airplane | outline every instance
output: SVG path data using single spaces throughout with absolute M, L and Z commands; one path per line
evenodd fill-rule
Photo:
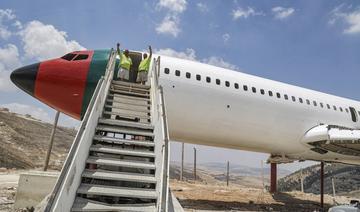
M 306 160 L 360 164 L 360 102 L 259 77 L 198 62 L 175 58 L 163 55 L 153 54 L 154 58 L 161 57 L 159 82 L 163 87 L 165 97 L 170 139 L 187 143 L 252 151 L 271 154 L 267 162 L 276 163 L 285 163 Z M 41 62 L 19 68 L 13 71 L 10 77 L 13 83 L 32 96 L 53 108 L 76 119 L 81 120 L 87 108 L 98 81 L 105 71 L 109 58 L 110 50 L 87 50 L 68 53 L 62 57 Z M 133 61 L 135 69 L 141 60 L 143 52 L 135 51 L 130 51 L 130 56 Z M 132 78 L 136 76 L 135 70 L 131 70 Z

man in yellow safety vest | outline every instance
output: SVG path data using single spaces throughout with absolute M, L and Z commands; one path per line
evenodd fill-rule
M 132 65 L 132 61 L 129 55 L 129 51 L 126 49 L 124 52 L 120 51 L 120 45 L 121 44 L 117 43 L 117 54 L 119 55 L 120 59 L 118 74 L 118 78 L 119 78 L 124 81 L 129 81 L 129 75 L 130 69 Z
M 150 45 L 149 48 L 149 54 L 150 52 L 149 58 L 145 52 L 143 55 L 143 59 L 140 63 L 138 69 L 138 73 L 137 80 L 135 81 L 142 83 L 140 84 L 145 84 L 146 80 L 147 82 L 147 77 L 150 65 L 152 54 L 152 49 Z

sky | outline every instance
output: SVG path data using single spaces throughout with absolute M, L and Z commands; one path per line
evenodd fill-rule
M 147 49 L 149 44 L 159 53 L 215 65 L 340 96 L 360 100 L 359 88 L 360 70 L 360 2 L 355 0 L 343 1 L 310 0 L 296 1 L 274 0 L 270 1 L 250 0 L 155 0 L 149 1 L 135 0 L 131 1 L 119 0 L 94 1 L 40 0 L 27 1 L 13 0 L 1 0 L 0 5 L 0 107 L 6 107 L 15 112 L 31 115 L 42 120 L 50 122 L 54 119 L 55 111 L 16 88 L 8 79 L 11 71 L 21 66 L 44 60 L 61 56 L 68 52 L 81 49 L 101 49 L 114 47 L 118 41 L 126 48 L 137 50 Z M 260 168 L 261 160 L 265 160 L 269 155 L 242 151 L 198 146 L 198 162 L 226 161 Z M 77 127 L 79 122 L 62 114 L 59 119 L 62 126 Z M 180 160 L 179 143 L 172 143 L 172 160 Z M 186 158 L 191 163 L 193 145 L 186 145 Z M 284 168 L 293 170 L 312 163 L 284 165 Z

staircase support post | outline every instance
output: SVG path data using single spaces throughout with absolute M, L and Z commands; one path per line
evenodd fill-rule
M 271 163 L 271 168 L 270 183 L 270 193 L 276 193 L 277 191 L 277 164 L 275 163 Z

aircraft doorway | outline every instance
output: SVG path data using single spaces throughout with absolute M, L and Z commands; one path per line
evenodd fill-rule
M 132 82 L 136 82 L 138 70 L 139 65 L 142 59 L 142 53 L 138 52 L 131 52 L 130 50 L 129 55 L 132 61 L 132 64 L 131 69 L 129 75 L 129 81 Z
M 351 115 L 352 120 L 353 122 L 357 122 L 358 120 L 357 112 L 356 112 L 355 108 L 351 107 L 349 107 Z

